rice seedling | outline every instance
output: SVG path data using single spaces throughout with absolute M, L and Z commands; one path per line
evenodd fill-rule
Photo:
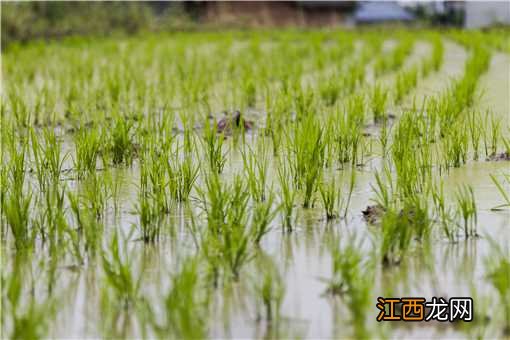
M 445 160 L 445 165 L 446 169 L 453 167 L 459 167 L 466 163 L 467 159 L 469 140 L 468 130 L 464 129 L 464 124 L 456 124 L 457 126 L 452 127 L 450 132 L 443 141 L 443 146 L 444 150 L 443 152 Z
M 312 207 L 314 202 L 314 195 L 318 188 L 324 160 L 325 145 L 323 136 L 324 134 L 323 130 L 313 116 L 307 115 L 295 128 L 291 137 L 290 143 L 291 153 L 291 164 L 295 182 L 298 187 L 303 189 L 304 196 L 303 207 L 306 208 Z
M 381 120 L 387 118 L 386 107 L 389 92 L 387 88 L 384 87 L 377 83 L 373 88 L 372 92 L 371 101 L 371 107 L 375 122 L 381 121 Z
M 419 241 L 427 241 L 430 233 L 432 222 L 428 214 L 429 210 L 427 201 L 423 196 L 416 195 L 406 198 L 402 203 L 402 209 L 391 207 L 384 211 L 381 222 L 382 238 L 380 246 L 381 259 L 383 265 L 398 265 L 410 250 L 414 240 Z
M 32 200 L 32 193 L 30 189 L 25 189 L 25 168 L 28 145 L 29 144 L 25 143 L 18 147 L 13 140 L 8 146 L 9 156 L 10 160 L 6 167 L 6 177 L 1 181 L 5 181 L 7 185 L 4 193 L 5 195 L 2 199 L 2 213 L 6 223 L 9 228 L 14 239 L 15 245 L 18 250 L 30 245 L 35 236 L 30 229 L 30 212 Z
M 92 173 L 96 171 L 97 161 L 101 151 L 102 143 L 102 138 L 96 129 L 86 130 L 83 128 L 79 128 L 74 137 L 75 153 L 74 166 L 79 178 L 83 178 L 87 174 Z
M 242 157 L 247 180 L 251 194 L 254 200 L 260 202 L 266 200 L 266 186 L 268 163 L 268 155 L 265 146 L 261 145 L 257 153 L 256 153 L 248 147 L 241 152 Z
M 111 198 L 111 190 L 107 176 L 95 173 L 85 179 L 84 178 L 81 194 L 84 200 L 86 207 L 97 217 L 95 218 L 99 220 L 103 218 L 107 209 L 109 199 Z
M 455 242 L 457 234 L 456 229 L 456 224 L 452 216 L 451 209 L 447 206 L 446 201 L 444 190 L 444 183 L 445 182 L 441 181 L 439 187 L 435 187 L 432 191 L 432 197 L 434 204 L 437 216 L 438 223 L 439 223 L 443 232 L 450 242 Z
M 216 134 L 215 127 L 211 126 L 207 120 L 204 130 L 203 145 L 205 149 L 205 154 L 206 160 L 210 170 L 218 174 L 222 173 L 224 167 L 227 160 L 227 153 L 223 151 L 223 146 L 224 136 L 222 135 L 219 136 Z
M 277 175 L 280 189 L 279 194 L 281 205 L 283 225 L 287 231 L 291 231 L 293 222 L 292 219 L 296 197 L 296 191 L 293 185 L 291 171 L 288 166 L 286 162 L 280 161 L 277 168 Z
M 170 192 L 175 201 L 182 202 L 188 201 L 192 190 L 198 177 L 200 168 L 198 164 L 195 164 L 192 158 L 187 157 L 181 160 L 175 159 L 173 164 L 168 163 L 168 172 Z
M 476 111 L 471 111 L 468 116 L 468 124 L 470 136 L 471 145 L 473 150 L 474 155 L 473 156 L 474 160 L 478 160 L 479 156 L 479 147 L 481 139 L 482 133 L 482 129 L 480 129 L 481 123 L 479 116 L 474 112 Z
M 490 124 L 488 129 L 490 130 L 490 137 L 486 138 L 490 141 L 488 143 L 486 140 L 485 144 L 486 154 L 487 156 L 496 154 L 498 146 L 501 133 L 501 121 L 492 115 L 490 120 Z M 487 112 L 487 117 L 489 116 L 489 112 Z
M 276 216 L 279 211 L 279 207 L 273 208 L 274 197 L 271 192 L 268 199 L 263 202 L 256 203 L 253 209 L 253 213 L 251 225 L 251 229 L 253 232 L 253 242 L 258 245 L 260 242 L 263 236 L 267 234 L 270 230 L 270 225 L 272 221 Z
M 152 189 L 153 187 L 149 181 L 149 171 L 142 163 L 140 178 L 140 185 L 138 195 L 138 204 L 136 208 L 139 219 L 139 225 L 142 240 L 147 243 L 152 243 L 158 240 L 159 238 L 161 228 L 160 223 L 161 222 L 160 213 L 165 212 L 161 210 L 165 208 L 165 203 L 158 199 L 158 196 L 153 193 Z M 159 190 L 160 188 L 155 189 Z
M 108 150 L 114 165 L 119 165 L 123 164 L 128 166 L 132 164 L 133 159 L 135 152 L 135 145 L 132 140 L 131 131 L 133 127 L 133 122 L 120 116 L 115 118 L 114 122 L 108 143 Z
M 334 178 L 333 180 L 326 182 L 322 181 L 319 187 L 319 191 L 321 196 L 323 207 L 325 211 L 326 217 L 327 220 L 331 220 L 338 217 L 338 209 L 340 197 L 340 190 Z
M 339 98 L 341 93 L 341 89 L 342 85 L 341 80 L 336 77 L 331 77 L 321 82 L 319 92 L 320 90 L 321 99 L 327 104 L 325 105 L 331 106 L 335 104 Z M 354 84 L 349 86 L 354 87 Z
M 363 95 L 353 96 L 348 102 L 345 112 L 338 110 L 333 119 L 333 123 L 335 127 L 333 131 L 333 139 L 336 143 L 337 152 L 341 163 L 346 163 L 350 162 L 353 165 L 357 165 L 359 158 L 359 150 L 361 149 L 362 139 L 362 129 L 365 118 L 364 114 L 365 108 L 365 101 Z
M 463 225 L 462 223 L 465 238 L 477 236 L 476 228 L 477 224 L 477 209 L 474 194 L 473 188 L 469 185 L 465 185 L 458 188 L 455 194 L 458 207 L 458 212 L 463 221 Z

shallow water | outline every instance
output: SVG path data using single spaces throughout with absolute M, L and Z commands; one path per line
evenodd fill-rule
M 509 171 L 509 162 L 471 162 L 444 175 L 445 191 L 451 202 L 457 186 L 468 182 L 474 188 L 478 214 L 478 238 L 452 243 L 439 236 L 440 230 L 434 230 L 431 248 L 411 254 L 397 267 L 377 268 L 371 292 L 371 303 L 366 322 L 370 334 L 375 337 L 475 337 L 478 330 L 467 329 L 450 324 L 412 323 L 385 324 L 375 322 L 378 311 L 375 306 L 377 296 L 422 296 L 429 299 L 433 296 L 474 296 L 476 303 L 474 309 L 483 313 L 483 301 L 487 298 L 487 307 L 496 302 L 496 295 L 484 278 L 484 259 L 491 255 L 492 245 L 489 238 L 502 245 L 509 245 L 510 211 L 491 211 L 491 208 L 502 203 L 502 198 L 488 175 Z M 352 324 L 344 299 L 325 294 L 327 286 L 321 279 L 331 277 L 331 257 L 326 245 L 338 235 L 338 242 L 343 245 L 354 235 L 362 242 L 361 249 L 368 258 L 378 233 L 377 227 L 368 225 L 362 218 L 361 210 L 372 203 L 373 194 L 374 170 L 378 169 L 380 159 L 375 158 L 359 171 L 347 218 L 326 222 L 321 208 L 297 209 L 295 230 L 290 233 L 283 232 L 278 217 L 272 224 L 272 229 L 262 240 L 261 251 L 272 258 L 282 276 L 285 288 L 285 296 L 281 310 L 282 320 L 277 334 L 282 337 L 333 338 L 352 336 Z M 58 265 L 54 291 L 58 292 L 59 308 L 56 319 L 50 327 L 50 336 L 60 338 L 101 337 L 103 316 L 98 313 L 101 293 L 100 261 L 75 268 L 76 264 L 64 258 Z M 195 252 L 195 245 L 187 227 L 189 216 L 181 206 L 173 209 L 165 221 L 160 242 L 153 246 L 136 240 L 136 234 L 127 245 L 135 270 L 143 280 L 142 291 L 149 301 L 157 302 L 170 286 L 170 278 L 180 260 Z M 257 321 L 258 307 L 250 280 L 246 279 L 218 290 L 209 331 L 210 337 L 258 338 L 275 336 L 269 325 Z M 462 74 L 467 53 L 461 46 L 451 42 L 445 42 L 445 63 L 440 71 L 419 82 L 416 90 L 407 97 L 402 106 L 410 105 L 415 96 L 418 101 L 445 90 L 449 80 Z M 127 235 L 138 222 L 138 217 L 133 212 L 135 208 L 139 167 L 136 161 L 131 168 L 114 170 L 113 175 L 121 179 L 120 208 L 117 214 L 110 208 L 105 224 L 107 229 L 117 226 Z M 503 117 L 510 114 L 507 97 L 509 87 L 508 78 L 503 77 L 501 69 L 509 65 L 508 55 L 496 54 L 481 85 L 488 91 L 479 105 L 486 108 L 491 107 Z M 405 67 L 413 65 L 430 51 L 430 45 L 418 41 Z M 143 335 L 134 315 L 127 315 L 125 336 L 136 337 Z M 242 169 L 242 161 L 238 152 L 233 152 L 227 164 L 227 176 Z M 258 272 L 254 264 L 249 263 L 242 274 L 256 281 Z M 489 328 L 484 337 L 500 336 L 499 329 Z M 43 274 L 38 268 L 40 259 L 36 256 L 33 263 L 36 277 Z M 45 280 L 36 281 L 36 291 L 43 295 Z M 65 179 L 70 189 L 75 191 L 77 184 L 73 179 Z M 390 85 L 395 74 L 389 74 L 381 81 Z M 10 253 L 7 248 L 3 262 L 8 262 Z M 198 210 L 193 201 L 189 203 L 197 214 Z M 270 169 L 269 178 L 274 178 L 274 170 Z M 332 169 L 338 175 L 344 171 Z M 394 46 L 389 42 L 384 49 Z M 254 136 L 248 135 L 248 144 Z M 69 159 L 64 168 L 72 164 Z

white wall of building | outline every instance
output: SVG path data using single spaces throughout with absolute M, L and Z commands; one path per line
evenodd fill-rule
M 485 27 L 499 23 L 510 25 L 510 0 L 504 1 L 471 1 L 465 2 L 465 28 L 476 28 Z

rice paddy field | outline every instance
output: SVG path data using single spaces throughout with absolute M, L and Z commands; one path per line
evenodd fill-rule
M 1 151 L 1 338 L 403 338 L 502 338 L 510 336 L 510 100 L 510 43 L 508 31 L 366 29 L 345 31 L 279 30 L 145 34 L 123 38 L 76 38 L 16 45 L 2 52 Z M 377 297 L 472 297 L 472 322 L 378 322 Z

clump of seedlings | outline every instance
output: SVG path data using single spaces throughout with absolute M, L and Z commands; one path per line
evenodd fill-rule
M 75 153 L 74 162 L 74 166 L 78 176 L 78 178 L 82 178 L 86 175 L 96 171 L 97 160 L 101 152 L 102 144 L 103 144 L 102 137 L 96 129 L 86 129 L 82 127 L 78 129 L 74 136 Z
M 460 216 L 462 220 L 462 226 L 464 233 L 465 238 L 476 236 L 478 236 L 476 231 L 477 221 L 477 209 L 474 194 L 473 188 L 469 185 L 465 185 L 460 187 L 459 187 L 456 193 L 456 200 L 458 207 L 458 211 Z
M 379 122 L 387 118 L 386 106 L 388 97 L 388 89 L 384 87 L 377 83 L 373 88 L 371 98 L 371 107 L 374 119 L 375 122 Z
M 310 113 L 297 124 L 294 130 L 289 141 L 291 154 L 291 164 L 295 185 L 303 191 L 303 207 L 306 208 L 312 207 L 314 203 L 314 195 L 317 191 L 324 162 L 325 142 L 323 129 Z

